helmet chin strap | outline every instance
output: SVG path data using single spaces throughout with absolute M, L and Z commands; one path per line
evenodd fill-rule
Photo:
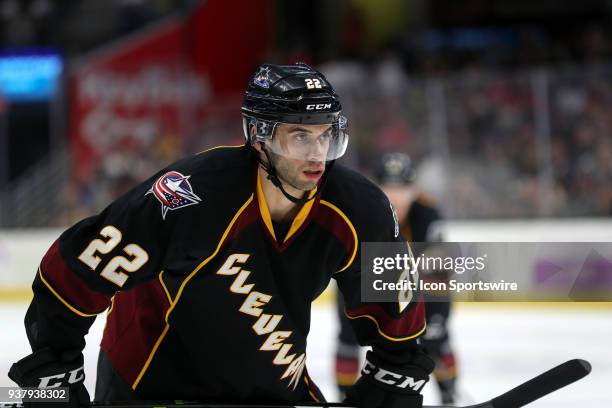
M 302 205 L 316 198 L 320 193 L 329 173 L 329 171 L 333 165 L 334 161 L 331 161 L 324 171 L 319 187 L 314 195 L 310 199 L 306 193 L 304 197 L 299 198 L 290 194 L 285 190 L 281 181 L 278 176 L 269 154 L 263 143 L 260 143 L 260 147 L 266 156 L 267 162 L 263 161 L 257 154 L 256 156 L 258 161 L 267 174 L 267 179 L 271 181 L 283 194 L 287 199 L 296 204 Z

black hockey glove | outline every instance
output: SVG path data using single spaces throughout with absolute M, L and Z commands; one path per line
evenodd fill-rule
M 360 378 L 355 385 L 349 388 L 345 402 L 363 408 L 421 408 L 423 399 L 420 392 L 429 380 L 429 374 L 433 371 L 435 363 L 424 353 L 420 354 L 409 364 L 394 365 L 380 359 L 372 351 L 368 351 L 365 364 Z
M 67 351 L 58 355 L 48 348 L 44 348 L 20 360 L 11 366 L 8 376 L 21 387 L 31 387 L 44 388 L 69 387 L 69 402 L 65 403 L 59 402 L 45 402 L 41 400 L 22 404 L 26 408 L 45 408 L 50 407 L 63 408 L 77 408 L 89 406 L 90 398 L 87 390 L 83 383 L 85 376 L 83 366 L 83 355 L 79 352 Z

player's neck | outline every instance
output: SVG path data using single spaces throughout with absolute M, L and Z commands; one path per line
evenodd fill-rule
M 267 173 L 260 167 L 258 169 L 258 176 L 260 180 L 263 192 L 271 218 L 277 222 L 288 221 L 292 219 L 299 210 L 299 206 L 288 199 L 285 196 L 280 189 L 273 184 L 267 177 Z M 296 197 L 303 195 L 303 192 L 285 184 L 282 185 L 288 193 Z

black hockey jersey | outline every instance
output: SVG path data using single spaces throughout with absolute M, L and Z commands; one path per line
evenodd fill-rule
M 441 220 L 439 212 L 431 198 L 422 193 L 418 193 L 417 197 L 411 204 L 404 218 L 400 223 L 400 230 L 408 242 L 438 242 L 442 241 L 441 236 L 434 236 L 437 232 L 432 228 L 433 224 Z
M 95 399 L 111 401 L 134 399 L 157 400 L 183 399 L 228 402 L 318 401 L 322 397 L 305 370 L 306 337 L 310 329 L 310 304 L 325 288 L 334 277 L 346 299 L 347 311 L 361 343 L 405 361 L 418 346 L 415 339 L 424 331 L 424 307 L 420 297 L 400 313 L 396 304 L 360 302 L 360 242 L 404 241 L 395 232 L 394 218 L 385 194 L 364 177 L 336 163 L 318 197 L 304 204 L 282 236 L 277 236 L 257 174 L 257 164 L 249 147 L 216 148 L 173 164 L 118 199 L 97 216 L 85 219 L 64 232 L 44 256 L 33 287 L 35 296 L 26 316 L 26 328 L 33 350 L 48 346 L 58 350 L 83 348 L 83 338 L 96 316 L 109 308 L 101 348 Z

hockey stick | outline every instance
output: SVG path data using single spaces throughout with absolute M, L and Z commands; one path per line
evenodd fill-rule
M 588 375 L 591 370 L 591 364 L 585 360 L 575 359 L 561 364 L 541 374 L 503 394 L 483 403 L 461 407 L 465 408 L 517 408 L 522 407 L 542 397 L 568 385 Z M 309 407 L 330 408 L 353 408 L 343 403 L 326 403 L 322 404 L 304 403 L 297 405 L 253 405 L 207 404 L 195 402 L 187 402 L 176 401 L 169 403 L 146 403 L 138 402 L 134 403 L 104 404 L 92 403 L 90 407 L 103 408 L 293 408 Z M 0 407 L 7 408 L 21 408 L 23 404 L 2 404 Z M 452 408 L 448 406 L 426 406 L 422 408 Z

